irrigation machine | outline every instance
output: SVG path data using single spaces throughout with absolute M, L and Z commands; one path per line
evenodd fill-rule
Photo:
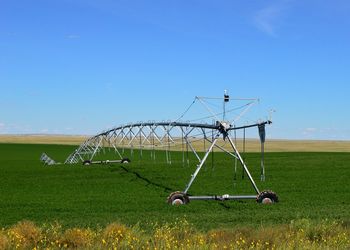
M 126 150 L 133 156 L 137 148 L 141 159 L 144 150 L 149 150 L 152 159 L 156 161 L 156 152 L 164 152 L 167 164 L 172 164 L 172 151 L 182 151 L 182 165 L 189 164 L 189 152 L 193 153 L 197 161 L 195 169 L 183 191 L 177 191 L 170 194 L 167 199 L 168 203 L 174 205 L 188 204 L 192 200 L 231 200 L 254 199 L 259 203 L 265 204 L 278 202 L 278 196 L 271 190 L 260 191 L 255 182 L 246 164 L 237 147 L 237 131 L 243 131 L 243 151 L 245 150 L 246 130 L 255 127 L 258 131 L 261 147 L 260 175 L 261 181 L 265 181 L 264 147 L 265 139 L 265 126 L 271 124 L 271 118 L 262 121 L 238 123 L 250 108 L 260 101 L 255 98 L 230 98 L 226 90 L 223 97 L 195 97 L 192 103 L 178 119 L 158 122 L 153 121 L 132 123 L 115 127 L 100 133 L 87 139 L 73 152 L 65 160 L 64 164 L 81 164 L 85 165 L 96 164 L 123 163 L 129 163 L 131 159 L 124 157 Z M 254 193 L 250 195 L 228 195 L 230 194 L 203 196 L 189 195 L 190 188 L 207 160 L 209 155 L 214 153 L 214 148 L 232 157 L 234 161 L 234 172 L 236 176 L 237 165 L 241 165 L 243 172 L 248 178 L 252 186 Z M 205 111 L 208 116 L 184 121 L 184 117 L 189 114 L 193 106 L 198 103 Z M 102 154 L 106 149 L 113 150 L 119 159 L 115 160 L 94 160 L 96 156 Z M 53 165 L 58 164 L 43 152 L 41 159 L 45 165 Z M 211 106 L 213 102 L 220 103 L 220 112 L 215 112 Z M 238 107 L 228 108 L 228 102 L 237 101 L 241 103 Z M 199 140 L 203 142 L 204 148 L 199 149 L 197 145 Z M 235 114 L 233 119 L 226 119 L 231 114 Z M 224 146 L 219 142 L 226 142 Z M 206 122 L 209 118 L 211 122 Z M 205 152 L 200 154 L 200 150 Z

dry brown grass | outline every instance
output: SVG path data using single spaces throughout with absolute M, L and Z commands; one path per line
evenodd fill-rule
M 265 152 L 350 152 L 350 141 L 345 141 L 307 140 L 266 140 L 265 145 Z M 245 143 L 245 152 L 261 152 L 261 145 L 259 140 L 253 139 L 247 139 Z M 203 141 L 193 142 L 193 145 L 196 150 L 203 151 L 204 149 L 204 145 Z M 232 151 L 229 143 L 222 140 L 219 140 L 218 144 L 224 148 Z M 243 150 L 243 139 L 237 139 L 236 146 L 241 153 Z M 175 150 L 181 150 L 181 145 L 177 145 L 179 146 L 174 147 Z M 205 143 L 206 147 L 209 147 L 208 142 Z M 217 152 L 220 149 L 214 148 Z
M 24 248 L 30 248 L 38 244 L 40 241 L 42 237 L 41 233 L 41 229 L 34 224 L 33 222 L 29 221 L 23 221 L 19 222 L 11 228 L 8 235 L 12 241 L 16 246 L 18 245 L 23 247 Z
M 77 248 L 81 248 L 83 249 L 91 246 L 96 234 L 91 230 L 89 229 L 71 228 L 73 229 L 67 229 L 63 235 L 60 241 L 60 245 L 58 246 L 62 246 L 65 248 L 72 248 L 76 249 Z
M 268 152 L 350 152 L 350 141 L 339 141 L 317 140 L 267 140 L 265 144 L 265 151 Z M 55 144 L 78 145 L 82 143 L 88 136 L 50 135 L 0 135 L 0 143 L 17 143 L 40 144 Z M 259 140 L 253 139 L 247 139 L 246 141 L 245 148 L 247 152 L 260 152 L 260 144 Z M 204 146 L 208 147 L 208 142 L 204 145 L 203 141 L 201 140 L 193 143 L 195 150 L 204 151 Z M 238 138 L 237 143 L 238 148 L 241 152 L 243 148 L 243 140 Z M 181 142 L 175 146 L 171 146 L 171 150 L 182 150 Z M 229 150 L 229 144 L 222 141 L 222 140 L 218 144 Z M 165 150 L 165 147 L 157 149 L 161 149 Z M 125 145 L 129 142 L 125 141 Z
M 268 152 L 350 152 L 350 141 L 338 141 L 316 140 L 267 140 L 265 144 L 265 151 Z M 247 143 L 247 151 L 260 151 L 260 145 L 259 141 L 255 140 L 249 140 Z
M 117 223 L 113 223 L 109 225 L 108 225 L 103 232 L 103 237 L 107 243 L 110 242 L 116 241 L 119 242 L 124 239 L 129 232 L 129 229 L 124 225 Z
M 4 232 L 0 232 L 0 249 L 8 249 L 9 247 L 9 241 L 7 237 Z
M 82 136 L 56 135 L 0 135 L 0 143 L 18 143 L 39 144 L 58 144 L 73 145 L 77 145 L 81 144 L 84 140 L 88 138 L 87 136 Z

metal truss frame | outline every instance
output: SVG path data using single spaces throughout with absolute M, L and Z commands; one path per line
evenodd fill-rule
M 114 149 L 116 153 L 121 159 L 125 148 L 132 150 L 138 148 L 142 156 L 142 149 L 152 149 L 154 160 L 155 156 L 154 148 L 165 150 L 167 163 L 171 164 L 170 148 L 181 144 L 183 149 L 184 143 L 189 148 L 198 160 L 198 164 L 183 192 L 186 195 L 211 152 L 216 148 L 232 157 L 241 164 L 245 173 L 248 177 L 256 194 L 254 195 L 246 195 L 234 196 L 230 195 L 214 196 L 189 196 L 190 200 L 203 200 L 213 199 L 217 200 L 242 199 L 256 199 L 260 192 L 248 168 L 236 147 L 235 140 L 231 138 L 230 131 L 234 131 L 254 127 L 259 127 L 260 142 L 263 144 L 265 140 L 265 125 L 272 122 L 268 120 L 263 122 L 237 127 L 233 126 L 226 122 L 218 121 L 214 124 L 191 123 L 185 122 L 143 122 L 130 124 L 119 126 L 101 133 L 89 138 L 83 143 L 66 159 L 65 164 L 73 164 L 86 161 L 92 161 L 96 154 L 108 147 Z M 193 145 L 197 139 L 207 141 L 209 145 L 205 150 L 205 154 L 201 157 Z M 230 150 L 218 145 L 218 141 L 221 136 L 225 140 L 229 142 L 230 146 Z M 265 173 L 262 157 L 261 166 L 262 180 Z M 184 155 L 182 161 L 186 161 Z

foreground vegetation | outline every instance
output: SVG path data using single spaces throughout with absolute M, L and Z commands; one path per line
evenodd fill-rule
M 3 228 L 0 234 L 0 249 L 346 249 L 350 248 L 350 228 L 345 225 L 325 220 L 321 223 L 313 224 L 310 220 L 304 219 L 293 221 L 288 225 L 282 225 L 270 227 L 261 226 L 257 228 L 243 227 L 233 230 L 211 230 L 207 232 L 201 232 L 196 229 L 184 219 L 168 224 L 160 225 L 152 224 L 153 229 L 148 232 L 143 231 L 138 225 L 131 227 L 118 223 L 112 223 L 103 228 L 94 229 L 86 228 L 74 228 L 64 229 L 59 223 L 44 225 L 40 227 L 29 221 L 22 221 L 8 228 Z

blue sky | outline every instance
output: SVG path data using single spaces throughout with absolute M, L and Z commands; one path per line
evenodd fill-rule
M 231 96 L 242 97 L 258 97 L 261 101 L 257 108 L 261 113 L 260 117 L 265 117 L 270 109 L 276 110 L 273 116 L 273 125 L 268 128 L 270 138 L 350 140 L 349 96 L 350 64 L 350 1 L 295 1 L 217 1 L 197 0 L 175 1 L 45 0 L 28 1 L 0 0 L 0 134 L 29 134 L 36 133 L 59 134 L 93 134 L 110 127 L 128 122 L 171 119 L 178 117 L 192 101 L 194 96 L 221 96 L 224 89 L 228 89 Z

